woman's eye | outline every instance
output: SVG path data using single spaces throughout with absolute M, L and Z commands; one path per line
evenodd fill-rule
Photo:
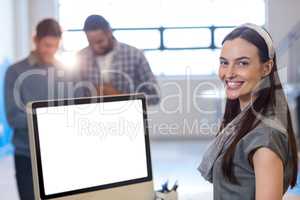
M 226 66 L 228 63 L 226 61 L 220 60 L 220 65 L 222 66 Z
M 238 61 L 238 66 L 244 67 L 245 66 L 249 65 L 249 62 L 245 61 L 240 61 L 239 63 Z

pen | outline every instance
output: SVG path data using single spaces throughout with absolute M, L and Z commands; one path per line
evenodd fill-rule
M 165 193 L 169 192 L 168 185 L 168 180 L 163 184 L 162 185 L 162 192 Z
M 171 190 L 174 191 L 176 191 L 178 187 L 178 182 L 177 179 L 174 185 Z

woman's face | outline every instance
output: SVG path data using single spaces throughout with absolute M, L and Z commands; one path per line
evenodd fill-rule
M 227 98 L 232 100 L 238 98 L 240 102 L 241 107 L 242 107 L 251 101 L 251 94 L 261 79 L 270 72 L 269 65 L 261 63 L 260 60 L 257 47 L 245 40 L 240 38 L 225 41 L 222 48 L 220 57 L 219 78 L 224 82 Z

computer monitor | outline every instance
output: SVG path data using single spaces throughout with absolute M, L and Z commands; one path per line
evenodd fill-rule
M 27 105 L 27 111 L 32 165 L 35 195 L 35 199 L 76 200 L 153 200 L 154 198 L 150 152 L 145 97 L 141 94 L 133 95 L 83 98 L 32 102 Z

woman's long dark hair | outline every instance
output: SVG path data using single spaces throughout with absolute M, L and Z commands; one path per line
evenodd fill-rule
M 278 76 L 276 60 L 276 55 L 273 60 L 274 64 L 271 72 L 268 78 L 269 78 L 270 86 L 266 88 L 260 90 L 256 93 L 257 97 L 252 105 L 252 109 L 248 109 L 237 129 L 237 133 L 235 138 L 228 148 L 224 155 L 222 163 L 222 171 L 225 178 L 230 182 L 234 184 L 239 184 L 234 173 L 233 168 L 233 160 L 234 154 L 236 147 L 240 140 L 259 124 L 260 120 L 257 120 L 255 112 L 259 113 L 262 115 L 266 114 L 268 108 L 275 108 L 276 99 L 275 92 L 281 90 L 282 93 L 283 91 L 282 85 L 279 81 L 275 82 L 275 76 Z M 223 43 L 228 40 L 232 40 L 237 38 L 241 38 L 254 45 L 257 47 L 259 56 L 261 63 L 266 63 L 269 59 L 269 54 L 267 45 L 264 39 L 255 31 L 249 28 L 245 27 L 242 27 L 235 29 L 224 38 Z M 295 186 L 297 178 L 298 164 L 297 149 L 295 137 L 293 129 L 289 110 L 287 102 L 284 97 L 285 104 L 287 107 L 287 123 L 284 124 L 288 134 L 288 144 L 289 150 L 292 154 L 292 177 L 289 183 L 291 187 Z M 225 111 L 219 132 L 240 113 L 240 105 L 238 99 L 231 100 L 227 98 L 226 102 Z

